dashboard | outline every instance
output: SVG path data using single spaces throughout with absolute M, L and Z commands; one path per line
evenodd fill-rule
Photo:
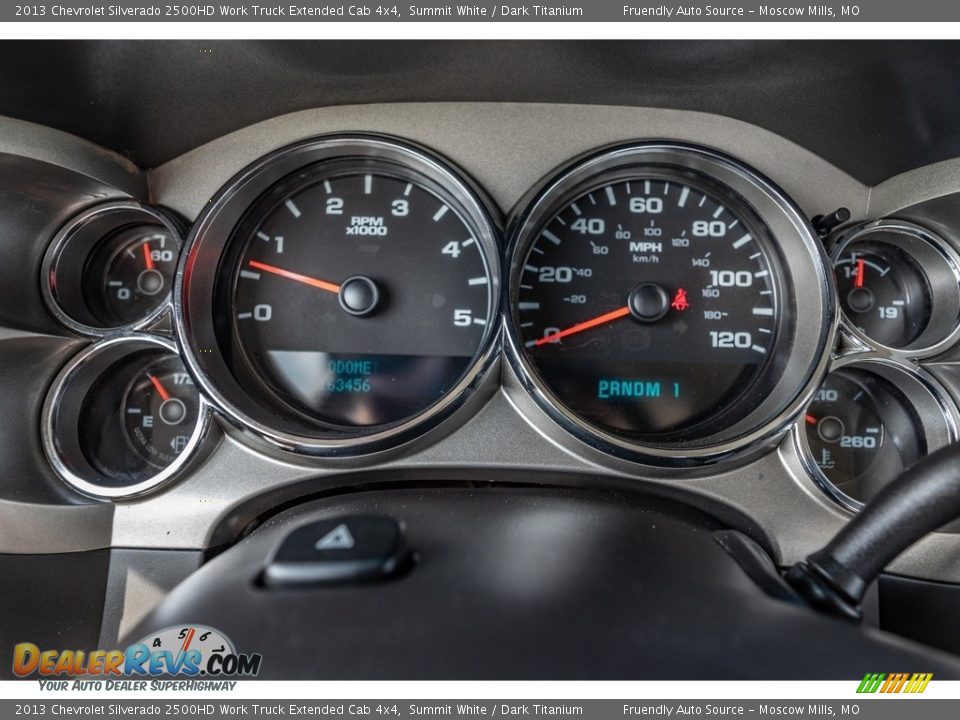
M 852 172 L 771 128 L 717 111 L 622 102 L 545 102 L 528 100 L 405 100 L 314 105 L 243 124 L 142 168 L 119 152 L 34 121 L 0 117 L 0 221 L 4 228 L 0 390 L 13 418 L 1 434 L 5 469 L 0 484 L 0 553 L 12 555 L 75 553 L 113 548 L 190 553 L 176 580 L 247 533 L 271 512 L 300 501 L 393 484 L 431 487 L 554 486 L 678 497 L 757 538 L 782 568 L 821 546 L 887 483 L 928 453 L 957 441 L 960 425 L 960 160 L 948 157 L 870 178 L 869 163 Z M 960 536 L 950 526 L 916 544 L 888 569 L 896 576 L 960 584 Z M 152 586 L 114 610 L 111 633 L 127 629 L 163 596 Z

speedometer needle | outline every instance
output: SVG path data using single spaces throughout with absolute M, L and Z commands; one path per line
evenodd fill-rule
M 535 341 L 535 346 L 539 346 L 559 340 L 563 338 L 616 320 L 630 315 L 630 309 L 627 305 L 618 309 L 577 324 L 562 330 L 547 335 Z
M 340 285 L 335 284 L 270 265 L 253 260 L 250 260 L 248 264 L 252 268 L 267 272 L 333 293 L 339 293 L 340 289 Z

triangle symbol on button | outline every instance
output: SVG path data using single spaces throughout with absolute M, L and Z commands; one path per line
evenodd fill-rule
M 315 543 L 315 548 L 319 550 L 350 549 L 355 546 L 355 541 L 346 524 L 341 524 L 328 533 Z

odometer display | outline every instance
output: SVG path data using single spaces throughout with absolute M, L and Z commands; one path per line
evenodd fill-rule
M 483 246 L 450 197 L 427 181 L 388 164 L 359 159 L 321 164 L 277 184 L 253 207 L 237 233 L 242 242 L 235 261 L 228 304 L 231 317 L 224 324 L 232 336 L 234 373 L 250 388 L 303 417 L 333 427 L 353 428 L 389 425 L 415 415 L 448 393 L 471 365 L 489 331 L 495 288 Z
M 765 225 L 745 202 L 710 179 L 686 170 L 652 167 L 612 173 L 572 192 L 553 209 L 520 254 L 513 294 L 514 319 L 527 361 L 544 387 L 570 411 L 586 423 L 629 439 L 652 444 L 686 443 L 728 428 L 755 408 L 775 382 L 768 369 L 777 362 L 777 344 L 785 319 L 780 306 L 780 265 Z

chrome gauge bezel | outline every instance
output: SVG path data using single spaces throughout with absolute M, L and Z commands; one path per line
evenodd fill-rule
M 604 454 L 632 462 L 665 467 L 691 467 L 735 459 L 773 445 L 775 440 L 788 431 L 796 415 L 806 406 L 827 370 L 835 336 L 837 311 L 834 288 L 826 254 L 805 216 L 781 190 L 759 173 L 723 153 L 699 146 L 661 141 L 642 141 L 605 148 L 574 160 L 527 195 L 518 206 L 508 226 L 508 256 L 511 268 L 502 303 L 506 309 L 506 356 L 523 389 L 552 424 L 559 425 L 574 440 Z M 644 167 L 669 167 L 694 171 L 740 197 L 770 230 L 785 275 L 783 308 L 797 308 L 788 364 L 768 397 L 731 427 L 699 442 L 675 447 L 656 446 L 631 441 L 585 422 L 568 409 L 541 381 L 526 356 L 513 309 L 524 255 L 540 230 L 571 195 L 595 178 L 632 167 L 642 173 Z
M 196 459 L 212 425 L 210 408 L 202 393 L 198 392 L 199 411 L 197 420 L 186 446 L 173 463 L 143 481 L 131 485 L 116 487 L 100 484 L 95 480 L 100 474 L 83 458 L 83 473 L 76 471 L 63 458 L 60 448 L 68 439 L 62 436 L 63 432 L 77 433 L 79 408 L 91 387 L 103 371 L 125 355 L 148 348 L 159 348 L 179 358 L 177 345 L 169 339 L 147 334 L 128 334 L 111 337 L 86 347 L 71 359 L 56 376 L 48 393 L 41 413 L 41 437 L 43 450 L 51 466 L 59 478 L 74 490 L 92 498 L 114 500 L 135 498 L 163 487 L 178 477 Z
M 905 347 L 901 348 L 884 345 L 859 330 L 841 309 L 840 315 L 841 331 L 866 348 L 917 360 L 938 356 L 960 342 L 960 253 L 940 235 L 916 223 L 894 219 L 882 219 L 859 224 L 842 230 L 828 243 L 831 266 L 840 258 L 851 243 L 862 240 L 877 232 L 900 234 L 913 239 L 913 246 L 895 245 L 899 250 L 910 254 L 921 269 L 930 285 L 932 305 L 930 322 L 917 339 Z
M 279 149 L 246 167 L 222 188 L 197 220 L 181 254 L 174 289 L 174 325 L 186 364 L 201 390 L 220 413 L 236 427 L 273 448 L 319 458 L 348 458 L 372 455 L 407 444 L 433 430 L 465 405 L 500 360 L 501 247 L 499 218 L 492 202 L 460 169 L 425 148 L 404 140 L 380 135 L 340 134 L 308 138 Z M 257 417 L 241 404 L 250 399 L 231 372 L 219 351 L 214 324 L 214 293 L 221 260 L 231 240 L 234 228 L 253 202 L 277 182 L 299 170 L 321 162 L 352 158 L 372 159 L 399 164 L 445 189 L 459 204 L 457 209 L 475 230 L 491 278 L 490 321 L 474 362 L 453 388 L 422 412 L 389 427 L 348 435 L 296 432 L 264 419 L 277 411 L 260 407 Z
M 95 325 L 78 319 L 62 306 L 55 288 L 57 274 L 62 262 L 71 266 L 63 270 L 81 273 L 86 262 L 99 243 L 125 227 L 142 224 L 161 226 L 175 241 L 181 252 L 184 244 L 181 229 L 166 213 L 133 200 L 101 203 L 87 208 L 69 220 L 54 237 L 47 249 L 41 264 L 41 293 L 48 309 L 60 324 L 80 335 L 94 338 L 117 334 L 126 334 L 148 329 L 172 310 L 172 285 L 156 307 L 130 323 L 118 325 Z
M 883 353 L 871 352 L 852 353 L 838 357 L 832 362 L 828 374 L 843 368 L 857 367 L 876 374 L 894 385 L 913 406 L 923 426 L 924 436 L 928 454 L 960 439 L 960 410 L 950 394 L 932 374 L 911 362 L 902 362 Z M 794 426 L 793 442 L 807 475 L 822 492 L 839 506 L 852 513 L 858 513 L 865 504 L 850 497 L 834 485 L 820 469 L 810 448 L 803 423 L 798 421 Z

